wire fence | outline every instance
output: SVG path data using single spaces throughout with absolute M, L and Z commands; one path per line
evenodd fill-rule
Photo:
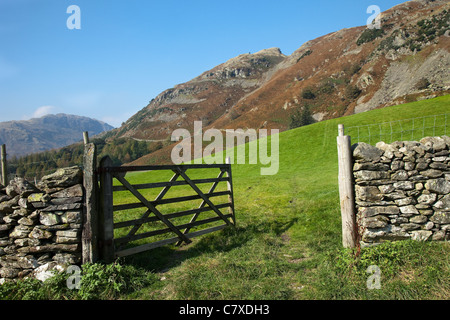
M 391 143 L 395 141 L 417 141 L 428 136 L 440 136 L 450 134 L 450 113 L 442 114 L 406 119 L 380 123 L 357 126 L 345 127 L 345 134 L 351 137 L 353 143 L 364 142 L 370 144 L 375 144 L 378 142 L 383 141 L 386 143 Z

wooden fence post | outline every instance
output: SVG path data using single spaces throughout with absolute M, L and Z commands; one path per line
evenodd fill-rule
M 109 156 L 106 156 L 101 159 L 100 164 L 100 208 L 98 225 L 99 223 L 99 245 L 100 257 L 105 263 L 109 263 L 113 262 L 115 257 L 114 242 L 113 213 L 113 178 L 111 172 L 102 169 L 112 167 L 112 161 Z
M 356 248 L 356 220 L 354 198 L 353 173 L 353 165 L 351 147 L 351 138 L 344 135 L 344 125 L 339 124 L 337 141 L 339 168 L 339 189 L 342 226 L 342 236 L 343 246 L 346 248 Z
M 4 143 L 1 147 L 1 170 L 2 178 L 1 182 L 5 187 L 8 183 L 7 174 L 7 167 L 6 150 L 6 146 Z
M 229 197 L 229 202 L 231 205 L 231 207 L 229 209 L 229 213 L 232 214 L 233 225 L 236 226 L 236 220 L 235 215 L 233 194 L 232 181 L 231 166 L 231 162 L 230 157 L 226 157 L 226 161 L 224 162 L 229 165 L 229 169 L 227 171 L 227 175 L 229 179 L 229 180 L 227 183 L 227 189 L 230 193 Z
M 84 133 L 83 131 L 83 135 L 84 145 L 85 145 L 89 143 L 89 138 L 88 133 L 86 130 Z
M 83 181 L 85 192 L 85 210 L 83 219 L 82 242 L 82 260 L 83 264 L 90 262 L 91 263 L 97 262 L 98 258 L 98 213 L 97 209 L 98 203 L 97 199 L 98 193 L 98 186 L 96 170 L 97 159 L 96 148 L 95 144 L 89 143 L 84 146 L 84 181 Z

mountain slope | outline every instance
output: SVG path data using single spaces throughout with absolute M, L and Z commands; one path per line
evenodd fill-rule
M 184 128 L 192 132 L 194 121 L 202 121 L 204 128 L 212 127 L 220 129 L 233 128 L 276 128 L 282 131 L 290 128 L 290 116 L 295 112 L 308 108 L 316 121 L 335 118 L 374 109 L 438 96 L 450 93 L 450 2 L 442 0 L 419 0 L 406 2 L 381 13 L 381 29 L 370 29 L 364 26 L 340 30 L 307 42 L 289 56 L 285 56 L 276 48 L 264 50 L 254 54 L 241 55 L 204 73 L 190 81 L 163 92 L 112 134 L 111 137 L 127 137 L 146 140 L 166 140 L 175 129 Z
M 19 156 L 44 151 L 69 145 L 78 141 L 82 140 L 82 133 L 87 130 L 91 136 L 113 129 L 113 127 L 103 122 L 89 118 L 80 116 L 63 114 L 57 114 L 55 115 L 47 115 L 40 118 L 34 118 L 29 120 L 17 121 L 0 122 L 0 144 L 6 144 L 8 155 L 15 155 Z
M 240 99 L 258 88 L 266 82 L 275 66 L 284 60 L 286 56 L 282 54 L 278 48 L 271 48 L 252 54 L 243 54 L 205 72 L 191 81 L 176 86 L 163 92 L 150 102 L 150 104 L 128 120 L 118 131 L 118 136 L 152 140 L 165 139 L 175 129 L 180 127 L 192 130 L 193 121 L 201 120 L 206 125 L 212 124 L 221 116 L 226 115 L 231 121 L 236 115 L 230 110 Z

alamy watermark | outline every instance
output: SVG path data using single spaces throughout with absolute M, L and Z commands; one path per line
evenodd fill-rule
M 245 164 L 248 157 L 248 164 L 261 164 L 269 167 L 261 167 L 260 171 L 261 175 L 276 175 L 279 169 L 279 129 L 271 129 L 269 138 L 267 129 L 260 129 L 257 131 L 254 129 L 225 129 L 225 139 L 222 131 L 218 129 L 208 129 L 203 133 L 202 121 L 195 121 L 193 137 L 187 129 L 178 129 L 174 130 L 171 136 L 171 141 L 178 141 L 183 138 L 172 150 L 171 155 L 171 159 L 174 164 L 179 164 L 189 162 L 193 160 L 193 164 L 200 164 L 204 162 L 208 164 L 223 163 L 223 155 L 220 151 L 225 150 L 226 156 L 230 158 L 232 165 L 235 159 L 237 164 Z M 203 141 L 212 142 L 203 149 Z M 248 143 L 249 155 L 246 154 L 246 140 Z M 270 139 L 270 156 L 268 144 Z
M 67 268 L 66 273 L 70 274 L 66 281 L 67 288 L 72 290 L 73 289 L 80 289 L 81 283 L 81 269 L 79 266 L 75 265 L 71 265 Z
M 370 290 L 377 289 L 381 289 L 381 269 L 376 265 L 372 265 L 367 268 L 366 273 L 371 274 L 368 278 L 366 282 L 367 288 Z
M 372 14 L 367 20 L 366 24 L 368 29 L 381 29 L 381 10 L 379 6 L 375 5 L 370 5 L 367 9 L 367 14 Z
M 66 25 L 69 30 L 77 29 L 77 30 L 81 29 L 81 11 L 79 6 L 75 5 L 71 5 L 67 8 L 66 13 L 68 14 L 72 14 L 67 18 Z

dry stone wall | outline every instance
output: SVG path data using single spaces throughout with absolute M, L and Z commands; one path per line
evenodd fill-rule
M 380 142 L 373 146 L 364 143 L 360 143 L 353 146 L 355 193 L 355 198 L 357 214 L 357 222 L 361 245 L 363 246 L 390 240 L 410 239 L 423 241 L 430 240 L 448 240 L 450 235 L 450 139 L 447 135 L 440 137 L 427 137 L 418 142 L 412 141 L 403 141 L 390 144 Z
M 29 276 L 42 277 L 56 267 L 79 264 L 81 260 L 81 236 L 83 213 L 83 171 L 77 167 L 59 169 L 54 173 L 44 177 L 35 185 L 21 178 L 14 178 L 7 187 L 1 186 L 0 191 L 0 283 L 10 279 L 15 279 Z

